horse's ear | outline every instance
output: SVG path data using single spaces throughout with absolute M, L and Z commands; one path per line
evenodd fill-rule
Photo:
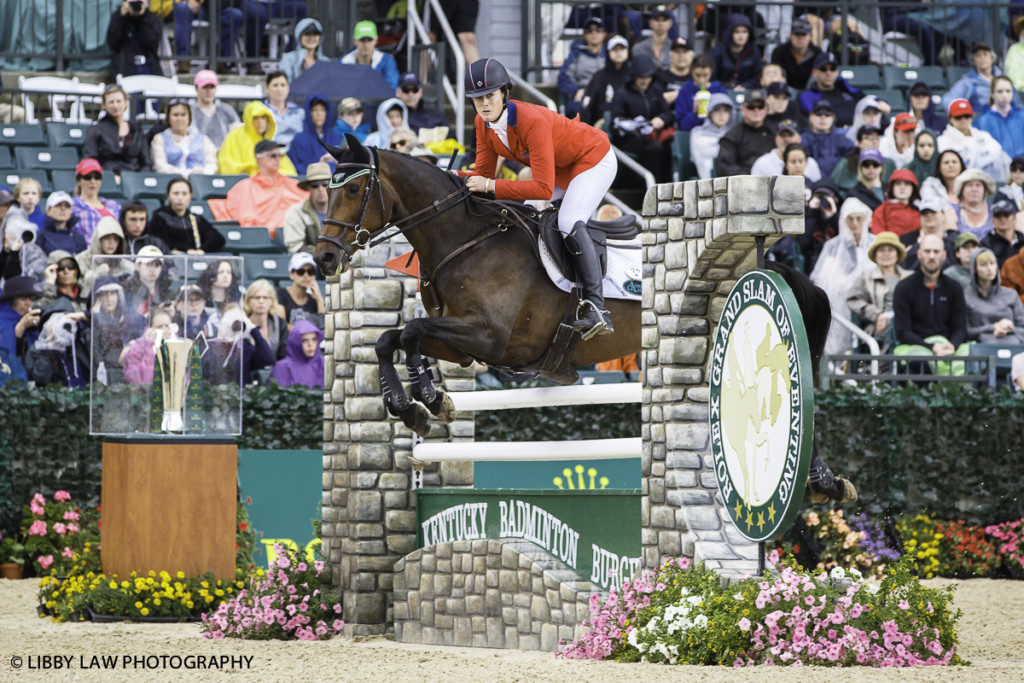
M 319 136 L 317 136 L 317 139 L 320 143 L 322 147 L 334 157 L 336 161 L 341 162 L 341 156 L 344 152 L 343 148 L 338 147 L 327 143 Z
M 366 149 L 355 135 L 346 132 L 345 136 L 347 144 L 354 161 L 358 163 L 370 163 L 370 156 Z

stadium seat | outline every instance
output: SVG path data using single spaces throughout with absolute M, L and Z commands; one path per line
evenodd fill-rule
M 189 284 L 196 284 L 201 276 L 210 266 L 210 262 L 205 259 L 197 258 L 189 258 L 185 267 L 185 277 Z
M 971 67 L 961 66 L 947 66 L 945 71 L 946 81 L 946 86 L 950 88 L 971 69 Z
M 9 148 L 4 146 L 0 146 L 0 169 L 7 169 L 14 168 L 14 165 L 11 153 Z
M 14 148 L 14 154 L 17 167 L 30 169 L 39 168 L 50 170 L 73 170 L 79 162 L 79 156 L 77 150 L 65 148 L 24 147 L 19 146 Z
M 202 217 L 213 223 L 213 217 L 207 204 L 204 202 L 193 201 L 189 206 L 189 210 L 194 214 Z
M 51 147 L 76 147 L 81 149 L 84 144 L 85 135 L 90 124 L 74 124 L 62 122 L 51 122 L 46 122 L 46 134 Z
M 677 182 L 698 178 L 697 170 L 691 159 L 690 154 L 690 135 L 691 131 L 678 131 L 674 134 L 671 151 L 673 179 Z
M 194 191 L 194 199 L 204 201 L 213 198 L 222 198 L 226 197 L 229 190 L 238 182 L 248 177 L 244 174 L 240 175 L 208 175 L 194 174 L 189 177 Z
M 882 88 L 882 80 L 877 66 L 873 65 L 856 65 L 850 66 L 840 67 L 839 74 L 848 84 L 859 89 L 866 90 L 873 90 Z
M 279 251 L 273 242 L 267 229 L 263 227 L 241 227 L 236 224 L 231 226 L 219 225 L 214 226 L 225 238 L 225 250 L 235 253 L 254 254 L 273 254 Z
M 902 91 L 897 89 L 889 90 L 878 90 L 868 93 L 876 96 L 890 105 L 893 112 L 900 112 L 906 110 L 906 100 Z
M 969 348 L 969 355 L 976 356 L 989 356 L 995 358 L 995 369 L 997 381 L 1003 379 L 1008 376 L 1011 370 L 1012 360 L 1013 356 L 1024 351 L 1024 346 L 1007 344 L 972 342 Z
M 140 201 L 146 208 L 149 216 L 151 216 L 156 210 L 160 208 L 163 202 L 159 198 L 149 197 L 138 197 L 138 196 L 131 199 L 131 201 Z
M 46 146 L 46 139 L 43 127 L 39 121 L 34 123 L 16 123 L 0 124 L 0 144 L 12 146 Z
M 250 254 L 245 256 L 245 281 L 250 282 L 260 278 L 268 279 L 273 282 L 288 278 L 289 273 L 288 269 L 289 255 L 273 254 Z
M 942 88 L 946 86 L 946 80 L 940 66 L 899 67 L 895 66 L 883 66 L 883 80 L 885 89 L 900 89 L 905 93 L 915 82 L 922 81 L 932 88 Z
M 32 178 L 39 182 L 41 189 L 41 193 L 44 197 L 52 192 L 53 186 L 46 172 L 42 170 L 34 169 L 13 169 L 0 171 L 0 184 L 12 189 L 23 178 Z
M 166 194 L 168 183 L 172 180 L 181 176 L 176 174 L 138 172 L 123 171 L 121 175 L 121 186 L 123 195 L 128 198 L 156 197 L 163 198 Z
M 280 230 L 276 230 L 272 238 L 273 243 L 276 245 L 277 249 L 276 248 L 277 253 L 283 254 L 287 252 L 284 242 L 284 230 L 282 229 Z

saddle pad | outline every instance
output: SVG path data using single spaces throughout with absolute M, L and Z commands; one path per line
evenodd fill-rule
M 641 297 L 642 275 L 641 261 L 642 251 L 639 236 L 633 240 L 625 241 L 617 241 L 609 240 L 607 244 L 607 272 L 603 282 L 603 293 L 606 298 L 639 301 Z M 574 283 L 561 273 L 543 240 L 538 238 L 542 263 L 549 277 L 558 288 L 566 292 L 570 291 Z

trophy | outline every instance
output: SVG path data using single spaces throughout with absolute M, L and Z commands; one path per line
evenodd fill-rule
M 190 353 L 193 342 L 186 338 L 174 336 L 158 340 L 156 351 L 156 361 L 159 365 L 163 412 L 161 426 L 162 432 L 183 432 L 183 412 L 185 395 L 188 382 Z

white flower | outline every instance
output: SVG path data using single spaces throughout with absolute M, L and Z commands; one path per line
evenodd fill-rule
M 632 629 L 627 636 L 627 642 L 635 648 L 638 647 L 637 642 L 638 629 Z
M 846 573 L 842 567 L 836 566 L 831 571 L 829 575 L 833 580 L 845 578 Z
M 693 623 L 694 627 L 702 629 L 706 628 L 708 624 L 708 619 L 706 615 L 701 614 L 694 618 Z
M 861 571 L 860 571 L 856 567 L 849 569 L 849 574 L 859 581 L 859 580 L 863 579 L 863 575 Z
M 702 602 L 703 599 L 702 596 L 691 596 L 685 600 L 694 606 L 699 606 Z

